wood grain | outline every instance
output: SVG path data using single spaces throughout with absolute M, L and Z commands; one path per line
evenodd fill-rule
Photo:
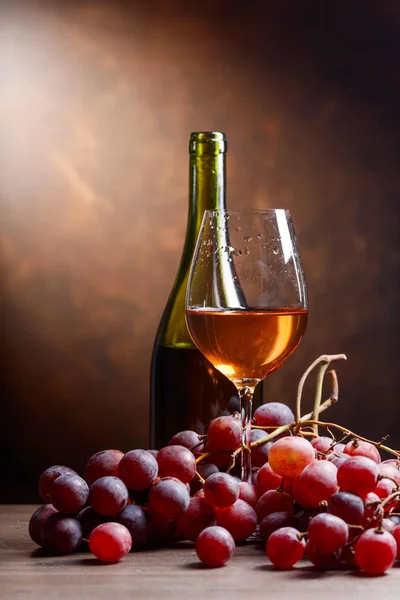
M 101 565 L 87 551 L 60 557 L 48 557 L 41 549 L 36 549 L 27 532 L 28 519 L 36 507 L 26 505 L 2 506 L 0 508 L 0 598 L 6 600 L 16 600 L 28 598 L 32 600 L 64 600 L 73 598 L 78 600 L 141 599 L 189 599 L 253 600 L 269 598 L 277 600 L 295 597 L 300 600 L 307 600 L 311 598 L 338 599 L 346 600 L 352 597 L 364 600 L 374 600 L 378 597 L 397 600 L 400 581 L 400 568 L 393 568 L 388 575 L 372 579 L 354 571 L 338 571 L 319 573 L 305 561 L 290 571 L 277 571 L 272 567 L 261 549 L 253 545 L 238 547 L 232 560 L 222 569 L 210 569 L 202 566 L 198 561 L 192 544 L 183 544 L 173 548 L 129 554 L 121 563 L 110 565 Z

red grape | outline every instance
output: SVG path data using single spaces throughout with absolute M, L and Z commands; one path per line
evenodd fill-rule
M 194 449 L 193 452 L 200 453 L 204 452 L 204 445 L 201 441 L 199 435 L 195 431 L 191 430 L 185 430 L 176 434 L 172 437 L 168 443 L 168 445 L 178 445 L 183 446 L 190 450 Z
M 336 445 L 335 443 L 334 450 L 333 448 L 334 453 L 338 455 L 343 454 L 345 446 L 345 444 L 341 443 L 337 443 Z
M 172 540 L 174 533 L 176 529 L 176 521 L 173 519 L 168 519 L 154 511 L 154 510 L 149 504 L 146 509 L 150 518 L 150 540 L 153 545 L 160 545 Z
M 398 463 L 395 459 L 393 462 L 389 461 L 385 461 L 378 465 L 379 475 L 383 477 L 389 478 L 394 480 L 399 487 L 400 485 L 400 471 L 398 467 Z
M 89 495 L 89 488 L 85 480 L 76 474 L 65 474 L 58 477 L 52 484 L 50 493 L 51 493 L 52 504 L 61 512 L 69 514 L 76 514 L 86 505 Z
M 395 537 L 386 531 L 380 531 L 369 529 L 360 536 L 355 545 L 355 559 L 360 568 L 371 575 L 381 575 L 393 565 L 397 552 L 397 547 Z
M 293 514 L 293 500 L 287 493 L 276 490 L 269 490 L 260 497 L 255 508 L 257 514 L 258 522 L 262 521 L 266 515 L 276 512 L 285 511 Z
M 298 478 L 297 483 L 300 494 L 304 502 L 304 506 L 313 508 L 319 506 L 322 501 L 328 501 L 333 494 L 338 491 L 337 478 L 337 468 L 330 462 L 323 460 L 321 461 L 315 461 L 306 466 Z
M 251 507 L 255 508 L 257 501 L 257 495 L 255 486 L 250 483 L 246 482 L 239 482 L 239 499 L 241 499 L 248 503 Z
M 337 478 L 341 491 L 345 491 L 352 492 L 361 496 L 373 490 L 376 486 L 378 478 L 378 465 L 370 459 L 363 456 L 354 456 L 345 461 L 338 469 Z
M 226 507 L 232 505 L 239 498 L 239 484 L 233 477 L 225 473 L 215 473 L 206 479 L 203 487 L 205 498 L 209 503 L 216 507 Z
M 326 455 L 333 453 L 333 447 L 334 441 L 332 438 L 325 436 L 321 436 L 310 440 L 312 445 L 317 452 Z
M 87 462 L 85 469 L 84 477 L 90 487 L 98 478 L 105 476 L 118 476 L 118 467 L 120 461 L 124 455 L 120 450 L 104 450 L 96 453 Z
M 149 495 L 149 504 L 155 512 L 167 519 L 177 519 L 187 510 L 190 500 L 190 495 L 185 485 L 178 479 L 171 477 L 167 477 L 161 479 L 154 484 L 151 489 Z
M 266 553 L 271 562 L 278 568 L 283 569 L 287 569 L 292 567 L 303 557 L 305 550 L 305 540 L 300 535 L 299 531 L 292 527 L 284 527 L 272 532 L 267 541 L 266 548 Z
M 45 549 L 53 553 L 62 554 L 66 554 L 74 551 L 80 544 L 82 540 L 82 528 L 79 522 L 76 518 L 59 513 L 55 513 L 47 518 L 42 527 L 41 532 L 41 536 L 42 544 Z
M 322 554 L 330 554 L 344 547 L 348 539 L 349 532 L 348 525 L 340 517 L 326 513 L 322 513 L 312 518 L 308 527 L 308 537 L 311 547 L 316 551 Z
M 394 530 L 393 533 L 393 535 L 396 541 L 397 545 L 397 557 L 399 560 L 400 556 L 400 525 L 397 525 Z
M 219 526 L 212 526 L 203 530 L 199 535 L 196 541 L 196 552 L 200 560 L 208 566 L 216 567 L 221 566 L 229 560 L 233 554 L 235 549 L 235 543 L 231 534 L 225 529 Z
M 338 568 L 340 563 L 341 555 L 342 551 L 340 550 L 336 552 L 328 554 L 324 554 L 313 548 L 308 540 L 305 551 L 308 559 L 317 569 L 324 570 L 328 570 Z
M 313 447 L 309 441 L 304 438 L 294 436 L 278 439 L 272 446 L 269 451 L 269 463 L 273 471 L 282 477 L 292 479 L 301 473 L 306 466 L 315 460 L 315 452 Z
M 44 502 L 48 503 L 51 502 L 51 496 L 50 491 L 53 483 L 56 479 L 62 475 L 68 474 L 73 475 L 77 475 L 77 473 L 73 470 L 68 467 L 60 465 L 56 465 L 50 467 L 44 471 L 40 477 L 39 482 L 39 493 Z
M 159 475 L 161 478 L 170 476 L 178 479 L 187 484 L 194 476 L 196 472 L 196 461 L 192 452 L 186 447 L 179 445 L 173 445 L 165 447 L 159 451 L 157 456 L 158 470 Z
M 115 517 L 115 521 L 125 526 L 131 535 L 132 541 L 132 549 L 136 550 L 145 546 L 150 542 L 151 532 L 151 520 L 149 514 L 143 507 L 133 504 L 129 504 Z
M 255 447 L 251 447 L 251 461 L 253 467 L 261 467 L 267 462 L 268 458 L 268 454 L 273 442 L 271 441 Z M 268 434 L 262 430 L 256 429 L 251 429 L 251 443 L 264 437 Z
M 145 490 L 147 488 L 154 482 L 157 477 L 158 471 L 158 465 L 157 461 L 152 454 L 147 451 L 140 449 L 132 450 L 125 454 L 119 463 L 118 474 L 119 478 L 124 482 L 128 489 L 135 491 Z
M 382 499 L 386 498 L 393 493 L 397 491 L 397 485 L 391 480 L 387 478 L 383 478 L 378 481 L 376 486 L 373 491 L 375 493 Z M 394 499 L 393 504 L 394 506 L 398 500 Z M 391 505 L 389 503 L 388 509 Z
M 42 526 L 51 515 L 58 513 L 57 509 L 51 504 L 45 504 L 39 508 L 35 511 L 30 519 L 29 524 L 29 534 L 31 538 L 36 544 L 40 546 L 42 545 L 41 538 L 41 534 Z
M 275 531 L 283 527 L 292 527 L 294 524 L 294 519 L 293 515 L 289 512 L 285 511 L 279 511 L 271 513 L 264 517 L 260 524 L 260 535 L 263 540 L 267 541 L 270 535 Z
M 350 456 L 346 454 L 342 453 L 337 454 L 334 452 L 330 454 L 329 454 L 327 458 L 327 460 L 333 464 L 338 468 L 347 460 L 351 457 Z
M 302 507 L 306 509 L 310 509 L 312 507 L 311 506 L 307 504 L 307 503 L 303 497 L 301 492 L 302 492 L 303 487 L 300 482 L 300 476 L 298 476 L 293 480 L 292 491 L 292 495 L 295 501 Z
M 383 518 L 380 525 L 384 530 L 390 532 L 388 533 L 393 533 L 396 526 L 394 522 L 389 518 Z
M 89 538 L 89 548 L 96 558 L 104 562 L 118 562 L 128 554 L 131 548 L 132 542 L 131 535 L 126 527 L 119 523 L 111 522 L 100 525 L 93 530 Z
M 107 476 L 97 479 L 90 488 L 90 504 L 97 513 L 106 516 L 114 516 L 126 506 L 129 498 L 127 488 L 121 479 L 111 476 Z
M 360 440 L 355 440 L 346 444 L 343 452 L 351 456 L 363 456 L 368 458 L 372 460 L 378 464 L 381 462 L 381 458 L 378 449 L 371 443 Z
M 270 467 L 269 463 L 264 464 L 257 473 L 256 488 L 257 493 L 258 497 L 259 497 L 269 490 L 274 490 L 279 489 L 281 485 L 283 480 L 281 476 L 276 474 Z M 286 484 L 286 480 L 284 483 Z M 286 490 L 284 486 L 285 492 Z
M 238 499 L 235 503 L 228 507 L 216 509 L 217 520 L 217 524 L 230 532 L 235 541 L 243 541 L 250 537 L 255 531 L 257 524 L 257 516 L 255 510 L 248 504 L 242 500 Z
M 365 496 L 364 501 L 364 514 L 362 524 L 365 527 L 376 527 L 382 519 L 383 512 L 379 505 L 381 499 L 374 492 L 370 492 Z
M 346 492 L 337 492 L 330 497 L 328 504 L 328 512 L 342 519 L 347 523 L 353 525 L 361 525 L 364 518 L 364 504 L 361 498 L 354 494 Z
M 88 539 L 92 531 L 98 526 L 105 523 L 111 521 L 110 517 L 100 515 L 94 511 L 92 507 L 88 506 L 81 511 L 76 517 L 82 526 L 83 536 L 86 539 Z
M 204 500 L 195 496 L 190 501 L 188 508 L 184 514 L 180 518 L 178 522 L 178 528 L 181 530 L 183 538 L 188 540 L 195 541 L 200 533 L 206 528 L 217 524 L 216 517 L 216 513 L 214 508 Z
M 241 445 L 242 437 L 242 426 L 240 421 L 234 417 L 226 416 L 222 416 L 214 419 L 211 422 L 208 429 L 208 434 L 207 451 L 213 452 L 224 451 L 234 451 Z
M 258 407 L 254 413 L 254 420 L 257 426 L 277 426 L 275 427 L 286 425 L 292 423 L 295 419 L 293 412 L 287 405 L 279 402 L 269 402 Z
M 203 499 L 204 501 L 205 499 L 204 489 L 202 488 L 196 492 L 194 496 L 194 497 Z
M 212 463 L 202 463 L 197 466 L 197 471 L 200 476 L 205 480 L 214 473 L 218 473 L 219 471 L 218 467 Z M 190 482 L 191 493 L 193 496 L 201 489 L 203 485 L 198 477 L 194 477 Z

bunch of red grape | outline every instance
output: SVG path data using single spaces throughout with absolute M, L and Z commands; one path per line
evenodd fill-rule
M 290 568 L 306 555 L 314 566 L 321 569 L 334 568 L 343 562 L 371 574 L 381 574 L 392 566 L 400 549 L 400 467 L 396 459 L 382 462 L 377 448 L 371 443 L 353 440 L 344 445 L 328 437 L 315 437 L 310 441 L 301 435 L 287 435 L 252 448 L 253 483 L 244 483 L 232 474 L 237 467 L 232 459 L 241 444 L 242 430 L 240 421 L 234 415 L 219 417 L 211 421 L 206 438 L 191 431 L 179 432 L 162 450 L 131 450 L 125 454 L 116 450 L 105 450 L 94 455 L 88 461 L 83 478 L 66 466 L 49 467 L 40 477 L 39 492 L 46 504 L 37 510 L 30 520 L 29 529 L 32 540 L 52 553 L 69 553 L 85 542 L 95 556 L 105 562 L 119 561 L 130 551 L 167 543 L 173 540 L 190 540 L 196 542 L 196 551 L 201 561 L 210 566 L 222 566 L 232 556 L 236 542 L 244 541 L 257 532 L 266 545 L 267 556 L 277 568 Z M 280 403 L 269 403 L 260 407 L 254 414 L 255 427 L 277 427 L 294 422 L 292 410 Z M 266 435 L 263 430 L 253 428 L 252 437 L 255 442 Z

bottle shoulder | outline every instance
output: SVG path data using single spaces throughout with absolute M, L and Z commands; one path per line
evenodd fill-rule
M 160 321 L 155 344 L 169 347 L 190 348 L 195 347 L 190 336 L 186 323 L 185 314 L 185 306 L 186 292 L 188 277 L 188 270 L 181 271 L 182 263 L 169 296 L 167 303 Z

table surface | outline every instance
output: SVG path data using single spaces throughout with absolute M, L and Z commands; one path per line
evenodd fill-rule
M 379 577 L 368 577 L 359 572 L 344 570 L 319 573 L 306 561 L 302 561 L 299 566 L 287 571 L 279 571 L 273 568 L 259 547 L 252 545 L 244 545 L 237 548 L 234 556 L 228 564 L 218 569 L 211 569 L 203 566 L 199 563 L 192 543 L 177 544 L 175 548 L 161 549 L 129 554 L 120 564 L 102 565 L 88 552 L 84 551 L 61 557 L 48 556 L 31 541 L 27 529 L 29 519 L 36 507 L 27 505 L 0 506 L 0 599 L 62 600 L 68 598 L 79 600 L 126 599 L 186 599 L 263 599 L 270 598 L 279 599 L 294 596 L 298 599 L 357 599 L 364 600 L 382 598 L 386 600 L 399 598 L 400 568 L 396 566 L 386 575 Z

